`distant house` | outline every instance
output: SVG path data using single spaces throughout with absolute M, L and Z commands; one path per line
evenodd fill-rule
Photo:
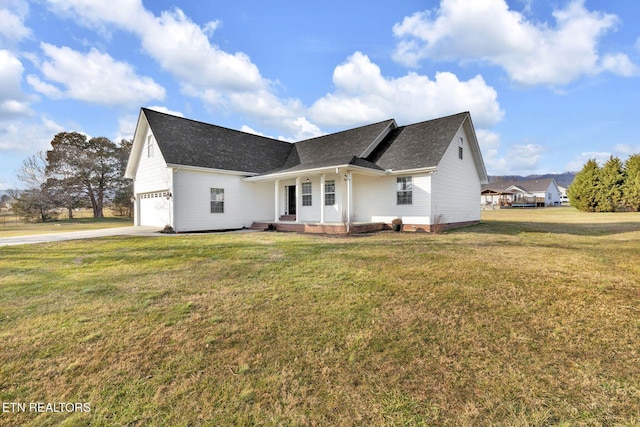
M 170 226 L 177 232 L 268 227 L 281 230 L 334 233 L 366 231 L 387 228 L 394 218 L 402 219 L 404 230 L 430 230 L 437 224 L 454 227 L 478 223 L 481 217 L 476 195 L 488 180 L 471 118 L 467 112 L 406 126 L 398 126 L 394 119 L 295 143 L 289 143 L 149 110 L 141 109 L 125 176 L 134 180 L 135 225 Z
M 560 192 L 560 199 L 561 203 L 569 203 L 568 193 L 567 195 L 568 188 L 563 186 L 558 185 L 558 188 Z
M 561 204 L 561 191 L 553 178 L 541 179 L 510 181 L 501 181 L 482 185 L 481 196 L 481 205 L 488 206 L 538 207 L 547 206 L 557 206 Z

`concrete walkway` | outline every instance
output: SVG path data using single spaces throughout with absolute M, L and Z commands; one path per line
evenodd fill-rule
M 29 244 L 53 242 L 82 239 L 87 239 L 114 236 L 162 236 L 158 231 L 162 229 L 158 227 L 136 226 L 130 226 L 128 227 L 122 227 L 91 230 L 68 232 L 32 235 L 0 238 L 0 246 L 7 246 Z

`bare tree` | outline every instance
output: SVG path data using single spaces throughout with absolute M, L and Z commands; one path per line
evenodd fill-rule
M 23 160 L 16 174 L 18 179 L 24 184 L 25 190 L 13 190 L 11 196 L 13 197 L 12 210 L 18 215 L 22 216 L 28 221 L 35 220 L 39 220 L 43 222 L 52 220 L 57 217 L 55 197 L 47 185 L 46 168 L 46 159 L 43 152 L 39 152 Z

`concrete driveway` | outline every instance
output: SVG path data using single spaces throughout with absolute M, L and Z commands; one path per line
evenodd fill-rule
M 158 227 L 136 226 L 131 226 L 127 227 L 122 227 L 82 231 L 66 232 L 21 236 L 0 238 L 0 246 L 6 246 L 41 243 L 62 241 L 95 238 L 113 236 L 162 236 L 158 231 L 162 229 Z

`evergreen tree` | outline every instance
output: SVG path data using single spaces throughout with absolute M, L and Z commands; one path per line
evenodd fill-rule
M 597 206 L 597 192 L 599 180 L 600 169 L 597 163 L 594 159 L 590 159 L 583 167 L 582 169 L 575 177 L 567 192 L 570 204 L 578 210 L 592 212 L 596 210 Z
M 88 140 L 85 135 L 75 132 L 59 132 L 51 142 L 52 150 L 47 151 L 47 175 L 51 181 L 57 184 L 51 188 L 58 188 L 58 194 L 65 194 L 69 196 L 81 195 L 89 200 L 93 210 L 94 218 L 102 218 L 104 201 L 112 198 L 119 181 L 119 174 L 117 146 L 107 138 L 98 137 Z
M 133 180 L 124 178 L 130 152 L 133 144 L 133 140 L 122 139 L 118 148 L 119 183 L 116 187 L 113 199 L 113 209 L 121 215 L 131 217 L 133 214 L 133 203 L 132 199 L 133 195 Z
M 623 197 L 624 205 L 634 211 L 640 211 L 640 154 L 635 154 L 630 156 L 625 162 L 624 168 L 626 177 L 625 178 L 625 182 L 622 189 L 623 191 Z
M 623 185 L 625 181 L 625 175 L 622 163 L 618 157 L 611 156 L 609 160 L 604 165 L 600 170 L 599 181 L 597 187 L 597 203 L 596 211 L 603 212 L 614 212 L 622 206 L 623 202 Z

